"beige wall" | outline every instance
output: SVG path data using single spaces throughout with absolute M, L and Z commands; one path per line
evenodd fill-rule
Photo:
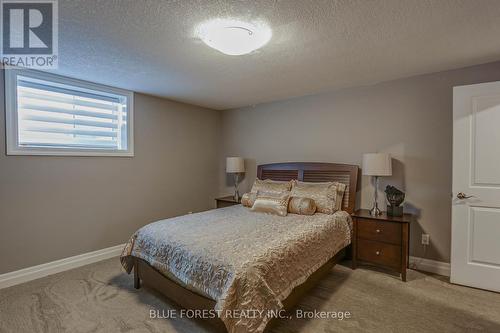
M 420 216 L 412 228 L 411 254 L 449 262 L 450 250 L 450 231 L 452 115 L 452 86 L 500 80 L 500 62 L 469 68 L 421 76 L 374 85 L 233 110 L 219 112 L 139 94 L 135 94 L 135 158 L 103 157 L 59 157 L 5 156 L 4 116 L 0 117 L 0 274 L 30 266 L 123 243 L 140 226 L 159 219 L 213 207 L 213 198 L 217 191 L 221 194 L 231 193 L 230 182 L 224 172 L 224 157 L 232 155 L 246 156 L 247 174 L 241 187 L 246 191 L 254 179 L 256 164 L 289 161 L 321 161 L 359 164 L 363 152 L 388 151 L 394 155 L 394 176 L 383 180 L 381 187 L 388 183 L 401 187 L 407 192 L 407 208 Z M 368 179 L 363 177 L 359 203 L 360 207 L 369 207 L 372 194 Z M 423 230 L 431 235 L 431 246 L 425 254 L 419 238 Z M 3 82 L 0 82 L 0 107 L 3 115 Z
M 124 243 L 135 230 L 149 222 L 193 211 L 201 211 L 212 207 L 217 185 L 217 151 L 219 120 L 219 112 L 169 101 L 140 94 L 135 94 L 135 158 L 107 157 L 59 157 L 5 156 L 3 82 L 0 88 L 1 115 L 0 120 L 0 274 L 18 269 Z
M 219 160 L 220 193 L 231 193 L 230 183 L 224 172 L 224 156 L 245 156 L 248 171 L 241 187 L 243 192 L 248 189 L 256 174 L 255 164 L 291 161 L 312 161 L 360 164 L 363 152 L 387 151 L 393 154 L 394 176 L 381 181 L 381 189 L 388 183 L 402 188 L 407 194 L 407 210 L 418 213 L 418 220 L 411 228 L 411 255 L 446 261 L 450 259 L 452 143 L 452 86 L 500 80 L 500 62 L 468 68 L 420 76 L 363 87 L 299 98 L 234 110 L 224 111 L 222 115 L 222 148 Z M 368 177 L 362 177 L 360 207 L 367 208 L 371 205 L 372 190 Z M 425 253 L 420 243 L 421 232 L 430 233 L 431 245 Z M 382 197 L 381 204 L 385 204 Z

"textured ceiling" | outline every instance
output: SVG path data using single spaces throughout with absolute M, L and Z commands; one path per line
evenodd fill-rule
M 184 0 L 175 1 L 147 0 L 59 0 L 59 70 L 60 74 L 217 109 L 233 108 L 353 86 L 364 85 L 397 78 L 500 60 L 500 0 L 382 0 L 308 1 L 304 0 L 262 1 Z M 208 47 L 194 37 L 194 28 L 199 22 L 216 17 L 266 20 L 273 30 L 273 37 L 267 45 L 251 54 L 242 56 L 228 56 Z

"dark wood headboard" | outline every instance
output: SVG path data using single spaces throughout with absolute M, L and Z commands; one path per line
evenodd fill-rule
M 288 181 L 294 179 L 306 182 L 323 182 L 334 181 L 343 183 L 347 185 L 343 200 L 343 210 L 353 214 L 355 207 L 356 194 L 359 166 L 355 165 L 328 163 L 302 162 L 293 162 L 289 163 L 278 163 L 259 165 L 257 169 L 257 178 L 264 180 L 267 179 L 282 181 Z

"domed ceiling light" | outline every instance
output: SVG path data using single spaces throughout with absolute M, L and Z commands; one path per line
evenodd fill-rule
M 242 55 L 247 54 L 264 46 L 271 38 L 272 32 L 268 25 L 260 21 L 246 22 L 230 19 L 213 19 L 202 23 L 196 28 L 196 36 L 200 38 L 205 44 L 227 55 Z

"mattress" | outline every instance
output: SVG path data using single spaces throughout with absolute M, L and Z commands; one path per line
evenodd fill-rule
M 133 266 L 133 257 L 141 258 L 163 274 L 186 288 L 212 299 L 216 302 L 216 309 L 229 332 L 262 332 L 270 318 L 266 313 L 274 313 L 283 307 L 281 301 L 285 299 L 295 287 L 301 284 L 315 271 L 351 242 L 352 228 L 352 221 L 348 212 L 340 211 L 332 215 L 322 214 L 315 214 L 311 216 L 291 214 L 283 217 L 251 211 L 240 205 L 181 216 L 152 223 L 141 228 L 131 237 L 121 256 L 122 264 L 129 274 Z M 262 311 L 262 316 L 234 316 L 234 311 Z

